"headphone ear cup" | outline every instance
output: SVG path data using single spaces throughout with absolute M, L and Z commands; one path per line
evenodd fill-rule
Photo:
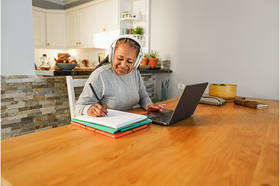
M 136 60 L 135 64 L 138 64 L 135 66 L 134 67 L 135 70 L 139 65 L 142 59 L 142 56 L 140 55 L 139 54 Z
M 112 58 L 113 54 L 112 55 L 113 50 L 111 45 L 109 49 L 109 50 L 108 54 L 109 52 L 109 62 L 112 62 Z

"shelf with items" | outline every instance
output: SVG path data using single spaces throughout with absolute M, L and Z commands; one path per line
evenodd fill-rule
M 149 14 L 147 10 L 147 6 L 149 5 L 149 0 L 120 0 L 119 19 L 119 26 L 120 34 L 129 34 L 137 38 L 142 45 L 144 51 L 149 50 L 147 44 L 149 44 L 149 40 L 148 42 L 149 36 L 149 25 L 147 21 L 149 21 Z
M 142 15 L 140 11 L 137 15 L 137 13 L 132 13 L 126 12 L 121 14 L 120 15 L 120 21 L 124 21 L 135 22 L 144 22 L 145 20 L 145 15 Z
M 142 1 L 144 0 L 125 0 L 132 3 Z

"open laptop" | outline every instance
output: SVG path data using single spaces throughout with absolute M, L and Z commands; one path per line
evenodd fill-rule
M 206 88 L 208 84 L 207 81 L 206 83 L 187 85 L 186 86 L 174 111 L 172 110 L 167 109 L 163 109 L 163 111 L 153 111 L 146 114 L 148 118 L 153 120 L 152 124 L 153 123 L 163 125 L 171 125 L 192 115 L 194 112 Z

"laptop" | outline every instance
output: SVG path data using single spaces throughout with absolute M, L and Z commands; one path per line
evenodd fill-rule
M 149 119 L 152 119 L 154 124 L 167 125 L 171 125 L 192 115 L 194 112 L 206 88 L 208 84 L 207 82 L 205 83 L 196 84 L 190 85 L 186 85 L 186 86 L 183 92 L 175 109 L 176 110 L 163 109 L 163 111 L 153 111 L 146 114 Z

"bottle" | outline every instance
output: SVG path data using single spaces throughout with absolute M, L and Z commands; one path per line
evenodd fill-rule
M 41 64 L 39 68 L 41 69 L 39 70 L 50 70 L 51 66 L 49 63 L 49 59 L 48 61 L 47 56 L 46 54 L 43 54 L 39 61 L 41 62 Z

